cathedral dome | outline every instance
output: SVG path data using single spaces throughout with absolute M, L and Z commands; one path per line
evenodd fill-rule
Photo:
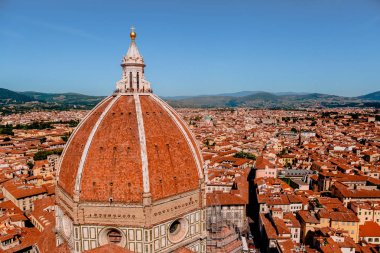
M 184 246 L 194 251 L 204 253 L 206 249 L 206 203 L 202 156 L 194 138 L 184 121 L 168 104 L 152 93 L 150 84 L 145 78 L 145 63 L 135 44 L 136 33 L 132 29 L 130 46 L 122 61 L 122 77 L 116 84 L 115 92 L 97 105 L 81 122 L 71 136 L 63 152 L 58 166 L 55 209 L 56 221 L 55 229 L 57 245 L 67 244 L 71 252 L 79 253 L 109 244 L 114 244 L 135 252 L 158 252 L 163 253 L 172 252 Z
M 117 93 L 101 101 L 87 116 L 72 135 L 62 156 L 60 167 L 58 185 L 68 195 L 79 201 L 86 201 L 124 203 L 138 204 L 143 202 L 143 193 L 150 193 L 152 202 L 165 198 L 198 189 L 202 178 L 201 156 L 195 140 L 186 125 L 172 108 L 152 93 Z

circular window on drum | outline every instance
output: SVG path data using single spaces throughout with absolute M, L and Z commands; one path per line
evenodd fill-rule
M 119 246 L 124 247 L 126 244 L 126 237 L 122 231 L 116 228 L 108 227 L 102 230 L 99 235 L 99 243 L 100 245 L 111 244 L 115 244 Z
M 188 231 L 188 221 L 185 219 L 183 217 L 172 222 L 169 227 L 169 239 L 172 243 L 176 243 L 182 241 L 185 237 Z

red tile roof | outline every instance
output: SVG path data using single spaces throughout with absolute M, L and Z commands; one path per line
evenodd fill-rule
M 364 224 L 359 226 L 359 237 L 380 237 L 380 225 L 375 222 L 371 221 L 366 221 Z
M 100 247 L 90 250 L 84 251 L 84 253 L 132 253 L 134 252 L 127 249 L 121 247 L 114 244 L 107 244 Z
M 213 193 L 208 193 L 207 196 L 207 206 L 226 205 L 244 205 L 248 204 L 242 197 L 234 194 L 228 193 L 215 192 Z
M 5 190 L 6 190 L 13 196 L 17 199 L 21 199 L 23 198 L 30 197 L 43 194 L 46 194 L 47 192 L 45 188 L 41 186 L 36 186 L 32 184 L 25 184 L 11 180 L 12 181 L 7 181 L 3 186 Z

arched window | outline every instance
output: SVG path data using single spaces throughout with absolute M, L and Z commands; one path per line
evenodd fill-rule
M 121 233 L 117 230 L 115 229 L 110 230 L 107 234 L 108 242 L 110 243 L 119 244 L 121 241 L 122 237 Z
M 130 87 L 132 90 L 132 72 L 130 72 L 129 79 Z
M 139 90 L 139 72 L 137 72 L 137 90 Z

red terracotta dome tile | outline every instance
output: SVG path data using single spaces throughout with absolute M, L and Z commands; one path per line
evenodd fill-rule
M 59 178 L 58 185 L 67 193 L 71 194 L 73 193 L 77 171 L 83 150 L 87 139 L 94 125 L 104 110 L 111 100 L 111 98 L 109 97 L 98 104 L 86 117 L 77 128 L 73 133 L 69 141 L 63 154 L 59 172 Z
M 145 184 L 147 189 L 151 194 L 152 201 L 199 189 L 202 176 L 200 152 L 193 137 L 187 127 L 175 112 L 166 104 L 151 94 L 140 95 L 124 94 L 107 99 L 94 109 L 74 133 L 67 146 L 62 159 L 58 185 L 72 197 L 75 193 L 75 189 L 79 190 L 79 201 L 90 202 L 107 202 L 112 201 L 116 203 L 131 204 L 141 203 Z M 144 176 L 144 166 L 147 166 L 145 178 Z M 143 124 L 141 129 L 138 124 Z

